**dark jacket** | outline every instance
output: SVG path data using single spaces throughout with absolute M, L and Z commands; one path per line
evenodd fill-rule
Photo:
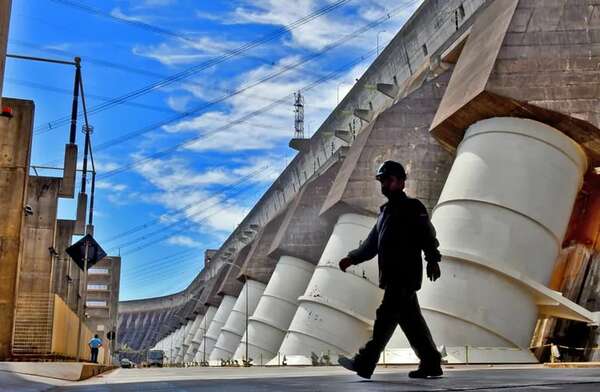
M 366 239 L 357 249 L 349 252 L 348 256 L 355 265 L 371 259 L 377 255 L 379 268 L 379 286 L 384 289 L 388 287 L 402 287 L 417 291 L 421 288 L 423 269 L 421 251 L 424 251 L 426 262 L 438 262 L 442 259 L 438 249 L 439 243 L 436 238 L 436 233 L 423 204 L 418 200 L 407 196 L 403 191 L 381 207 L 377 222 Z

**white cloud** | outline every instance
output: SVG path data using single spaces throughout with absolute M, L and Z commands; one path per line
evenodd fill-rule
M 196 63 L 206 59 L 218 57 L 228 53 L 244 45 L 244 43 L 235 41 L 221 40 L 213 36 L 199 36 L 195 33 L 182 34 L 182 37 L 155 45 L 135 45 L 132 49 L 132 53 L 139 56 L 150 58 L 156 60 L 165 65 L 171 66 L 175 65 Z
M 150 23 L 151 19 L 147 17 L 143 16 L 129 15 L 125 14 L 119 7 L 115 7 L 110 13 L 111 16 L 124 20 L 134 22 Z
M 173 65 L 194 63 L 207 58 L 207 54 L 194 51 L 194 52 L 188 51 L 182 51 L 181 48 L 171 46 L 165 43 L 163 43 L 156 46 L 151 45 L 147 46 L 141 45 L 137 45 L 132 48 L 132 53 L 139 56 L 150 58 L 156 60 L 165 65 Z
M 233 14 L 233 18 L 236 23 L 247 23 L 264 24 L 286 26 L 312 13 L 325 4 L 314 0 L 281 1 L 277 0 L 255 0 L 250 4 L 236 8 Z M 290 45 L 316 50 L 322 49 L 327 45 L 339 38 L 343 33 L 348 31 L 352 28 L 349 20 L 345 21 L 332 13 L 320 16 L 309 22 L 290 31 L 292 38 Z
M 180 112 L 184 112 L 186 111 L 192 97 L 188 96 L 169 96 L 167 99 L 167 105 L 172 109 L 175 111 Z
M 121 192 L 127 189 L 127 185 L 123 184 L 116 183 L 112 183 L 108 181 L 104 180 L 100 180 L 96 181 L 95 186 L 98 189 L 103 189 L 112 190 L 117 192 Z
M 158 188 L 165 191 L 173 191 L 178 189 L 218 184 L 226 184 L 231 183 L 234 179 L 221 169 L 210 169 L 200 173 L 195 172 L 187 167 L 181 159 L 175 158 L 165 160 L 154 159 L 145 161 L 136 167 L 136 171 Z M 144 159 L 143 155 L 135 154 L 133 159 L 138 160 Z
M 199 248 L 203 246 L 202 243 L 187 236 L 181 235 L 176 235 L 171 237 L 166 241 L 170 244 L 177 245 L 181 245 L 186 247 L 195 248 Z
M 115 170 L 121 167 L 121 165 L 115 162 L 107 161 L 106 161 L 102 159 L 98 159 L 98 157 L 94 157 L 96 158 L 95 162 L 94 162 L 97 173 L 103 173 Z
M 177 0 L 143 0 L 143 5 L 147 7 L 159 7 L 164 6 L 171 5 L 175 4 Z
M 289 72 L 257 85 L 227 100 L 227 107 L 219 111 L 211 111 L 170 124 L 163 128 L 169 133 L 186 132 L 195 132 L 199 137 L 185 145 L 186 149 L 194 151 L 215 151 L 232 152 L 248 150 L 267 150 L 285 143 L 293 136 L 294 128 L 293 93 L 310 84 L 313 78 L 301 72 Z M 342 73 L 338 77 L 318 85 L 313 89 L 304 91 L 305 101 L 305 135 L 310 136 L 309 131 L 315 131 L 336 105 L 339 90 L 341 100 L 369 65 L 366 61 Z M 236 80 L 236 89 L 241 89 L 254 84 L 286 66 L 291 66 L 300 60 L 296 55 L 283 59 L 273 66 L 262 65 L 245 73 Z M 236 120 L 252 114 L 257 110 L 268 105 L 267 98 L 272 102 L 287 96 L 288 98 L 279 105 L 272 107 L 267 111 L 258 113 L 246 121 L 233 124 Z
M 285 167 L 287 161 L 281 156 L 272 155 L 268 157 L 260 156 L 243 159 L 234 159 L 229 162 L 230 167 L 216 167 L 199 171 L 193 170 L 180 159 L 155 159 L 137 167 L 137 172 L 160 190 L 146 200 L 163 205 L 168 211 L 159 217 L 160 221 L 166 224 L 182 221 L 192 222 L 199 231 L 207 233 L 222 232 L 230 232 L 241 222 L 251 208 L 246 197 L 241 196 L 254 188 L 255 184 L 264 184 L 273 181 Z M 230 184 L 236 188 L 221 188 L 217 191 L 211 189 L 212 185 Z
M 218 15 L 214 13 L 211 13 L 197 10 L 195 13 L 196 18 L 212 21 L 226 22 L 226 17 L 225 19 L 222 15 Z

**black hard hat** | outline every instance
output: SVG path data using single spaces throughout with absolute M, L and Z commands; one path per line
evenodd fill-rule
M 387 160 L 381 164 L 378 170 L 376 175 L 376 179 L 379 180 L 383 177 L 390 176 L 394 176 L 401 180 L 406 180 L 406 173 L 404 167 L 400 163 L 391 160 Z

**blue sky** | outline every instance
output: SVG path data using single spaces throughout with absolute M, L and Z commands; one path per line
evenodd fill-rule
M 161 0 L 13 0 L 8 53 L 65 59 L 82 56 L 82 74 L 89 110 L 114 98 L 163 82 L 132 99 L 92 114 L 94 156 L 98 174 L 95 215 L 95 236 L 109 254 L 122 254 L 121 300 L 169 294 L 183 289 L 203 267 L 203 249 L 218 248 L 296 153 L 287 146 L 294 130 L 293 92 L 311 85 L 305 92 L 305 134 L 312 134 L 374 59 L 378 40 L 382 49 L 417 7 L 420 0 L 351 0 L 295 29 L 283 28 L 331 4 L 333 0 L 249 0 L 223 1 Z M 73 67 L 8 59 L 3 95 L 34 100 L 36 105 L 32 165 L 62 165 L 63 146 L 68 140 L 68 125 L 59 120 L 70 114 Z M 333 48 L 328 47 L 358 30 L 385 17 L 389 12 L 391 18 Z M 59 217 L 74 218 L 75 202 L 61 200 Z M 256 41 L 267 41 L 221 61 L 214 60 Z M 186 76 L 165 84 L 166 78 L 178 74 Z M 91 12 L 72 6 L 81 3 Z M 53 175 L 57 172 L 40 170 L 40 174 Z M 312 83 L 326 75 L 324 82 Z

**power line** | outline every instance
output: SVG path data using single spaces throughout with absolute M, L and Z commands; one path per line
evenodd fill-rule
M 115 169 L 102 174 L 99 178 L 106 178 L 121 173 L 155 158 L 162 157 L 190 144 L 204 138 L 218 133 L 228 129 L 233 126 L 244 123 L 248 120 L 272 109 L 278 105 L 287 103 L 290 98 L 290 93 L 272 103 L 252 112 L 202 135 L 187 139 L 175 145 L 152 154 L 147 157 L 139 159 Z M 301 89 L 301 91 L 308 91 L 337 75 L 342 70 L 335 71 L 320 79 L 315 81 Z M 363 61 L 369 56 L 376 52 L 372 50 L 344 66 L 347 67 L 352 66 Z M 118 139 L 114 139 L 109 142 L 104 143 L 103 146 L 122 142 Z M 150 130 L 144 129 L 144 133 Z M 134 137 L 129 134 L 128 137 Z M 161 126 L 166 124 L 161 124 Z
M 196 47 L 198 43 L 194 37 L 184 34 L 145 22 L 141 21 L 135 21 L 115 15 L 112 13 L 106 12 L 96 8 L 69 0 L 65 1 L 59 0 L 50 0 L 79 10 L 85 12 L 108 19 L 113 21 L 156 33 L 188 42 L 192 47 Z M 270 65 L 275 65 L 273 60 L 254 55 L 250 55 L 247 53 L 241 53 L 244 57 Z M 226 54 L 233 52 L 231 50 L 213 45 L 209 42 L 204 42 L 201 44 L 214 51 Z M 324 13 L 329 13 L 340 7 L 349 0 L 343 0 L 331 5 L 329 10 Z M 36 18 L 43 23 L 47 23 L 44 19 Z
M 189 257 L 191 253 L 197 253 L 199 249 L 193 248 L 189 248 L 182 251 L 175 252 L 165 256 L 158 258 L 153 259 L 149 261 L 145 261 L 143 265 L 139 266 L 129 267 L 130 263 L 124 264 L 122 267 L 122 273 L 129 273 L 147 270 L 149 266 L 160 265 L 165 262 L 179 259 Z
M 254 178 L 258 174 L 270 166 L 266 165 L 257 169 L 242 177 L 240 180 L 228 187 L 224 187 L 219 191 L 212 192 L 206 195 L 207 198 L 211 198 L 222 195 L 226 195 L 226 191 L 234 188 Z M 146 222 L 142 224 L 126 230 L 109 238 L 102 241 L 103 243 L 107 243 L 145 229 L 161 222 L 161 217 L 159 217 Z M 194 202 L 177 209 L 169 214 L 172 215 L 176 215 L 184 212 L 190 208 L 199 206 L 197 202 Z
M 39 83 L 28 81 L 7 77 L 4 81 L 14 84 L 33 88 L 41 90 L 63 94 L 72 96 L 72 91 L 70 90 Z M 174 110 L 163 107 L 132 102 L 124 102 L 123 104 L 128 106 L 137 107 L 154 111 L 173 113 Z M 107 102 L 113 99 L 112 97 L 107 97 L 98 95 L 88 94 L 87 93 L 87 97 Z
M 206 210 L 211 208 L 220 204 L 222 200 L 216 200 L 215 202 L 194 213 L 189 215 L 182 219 L 172 222 L 158 230 L 135 238 L 134 239 L 120 245 L 115 246 L 110 250 L 112 251 L 129 247 L 134 245 L 138 242 L 153 237 L 154 235 L 164 233 L 164 231 L 180 224 L 181 221 L 188 220 L 191 218 L 206 212 Z M 258 169 L 241 180 L 234 185 L 228 189 L 230 190 L 237 188 L 246 182 L 250 182 L 256 175 L 267 168 L 267 166 Z M 229 195 L 229 197 L 236 196 L 240 193 L 253 189 L 250 187 Z M 144 228 L 152 227 L 161 223 L 159 220 L 151 224 L 144 225 Z M 190 226 L 199 222 L 190 222 L 186 225 Z M 224 190 L 219 194 L 224 195 L 228 194 Z M 209 217 L 204 217 L 200 222 L 202 222 Z M 214 197 L 218 195 L 218 193 L 208 197 Z M 187 228 L 184 223 L 184 229 Z
M 340 46 L 356 37 L 390 19 L 391 15 L 399 11 L 402 7 L 398 7 L 389 13 L 384 17 L 370 23 L 326 47 L 321 51 L 314 54 L 294 64 L 293 67 L 298 67 L 320 56 L 336 47 Z M 125 135 L 111 140 L 100 145 L 97 149 L 100 150 L 108 146 L 112 146 L 139 135 L 153 130 L 177 120 L 198 112 L 225 99 L 225 97 L 224 97 L 201 106 L 189 112 L 180 115 L 176 117 Z M 210 132 L 212 134 L 226 129 L 230 126 L 244 122 L 248 119 L 267 111 L 287 100 L 287 96 L 266 106 L 224 126 Z M 162 156 L 203 137 L 199 136 L 180 143 L 178 145 L 154 154 L 150 157 L 155 157 Z M 236 91 L 237 95 L 247 89 L 274 78 L 286 71 L 284 70 L 272 74 L 249 86 L 243 88 Z M 100 178 L 105 178 L 120 173 L 134 166 L 128 165 L 103 174 Z M 308 90 L 338 74 L 334 72 L 316 81 L 311 85 L 303 90 Z M 148 160 L 145 158 L 140 160 L 134 161 L 134 164 Z M 363 61 L 365 56 L 363 55 L 359 61 Z
M 103 67 L 115 69 L 133 74 L 146 76 L 159 79 L 169 78 L 169 75 L 154 72 L 139 68 L 132 67 L 127 65 L 111 62 L 87 56 L 83 56 L 82 61 L 87 64 L 95 64 Z M 29 48 L 43 52 L 58 55 L 63 55 L 69 57 L 74 57 L 79 55 L 66 51 L 53 48 L 48 48 L 28 42 L 19 40 L 11 40 L 9 44 Z M 214 85 L 208 86 L 193 80 L 187 80 L 187 84 L 211 90 L 223 92 L 229 94 L 233 91 Z M 270 98 L 260 95 L 247 93 L 247 96 L 271 102 Z M 130 105 L 139 106 L 148 106 L 150 105 L 129 103 Z M 115 99 L 115 97 L 109 97 L 107 98 L 101 97 L 106 101 Z M 173 112 L 172 110 L 162 108 L 162 111 Z M 316 73 L 312 75 L 321 76 L 323 75 Z M 19 83 L 32 83 L 30 82 L 23 82 L 19 81 Z M 50 124 L 49 128 L 54 129 Z
M 144 249 L 155 244 L 171 237 L 175 234 L 178 234 L 188 229 L 184 225 L 184 227 L 174 232 L 173 232 L 147 243 L 139 245 L 138 247 L 126 252 L 126 254 L 131 254 Z M 191 222 L 186 225 L 189 226 L 201 223 L 220 212 L 223 209 L 220 209 L 207 216 L 203 217 L 200 221 L 196 222 Z
M 284 27 L 278 28 L 275 32 L 249 42 L 218 57 L 208 60 L 162 80 L 149 85 L 116 98 L 112 101 L 97 106 L 89 111 L 89 114 L 94 114 L 120 104 L 176 82 L 187 78 L 196 73 L 214 66 L 273 40 L 288 32 L 301 26 L 327 13 L 349 1 L 350 0 L 340 0 L 308 15 Z M 80 8 L 95 13 L 96 9 L 80 3 L 70 0 L 50 0 L 57 2 Z M 53 128 L 63 124 L 68 120 L 63 117 L 48 123 Z M 39 133 L 44 129 L 38 127 L 35 133 Z

